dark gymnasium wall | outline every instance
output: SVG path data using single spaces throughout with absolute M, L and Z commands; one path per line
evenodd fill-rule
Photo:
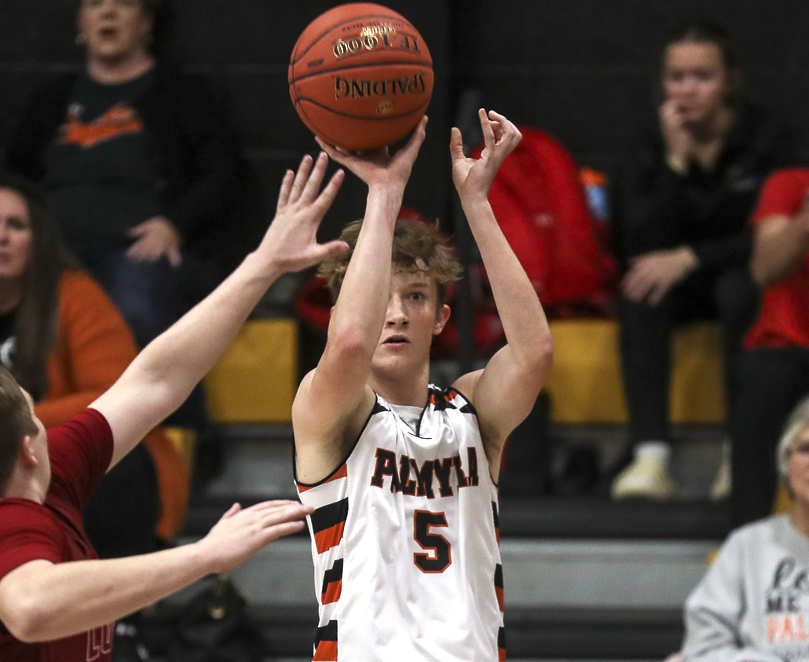
M 417 27 L 431 50 L 436 76 L 427 140 L 413 174 L 405 203 L 432 217 L 448 218 L 452 205 L 447 143 L 461 93 L 469 88 L 481 90 L 483 102 L 521 124 L 543 128 L 568 147 L 579 163 L 613 173 L 620 154 L 651 114 L 651 67 L 663 34 L 687 17 L 708 16 L 725 24 L 737 38 L 748 96 L 780 113 L 809 136 L 809 3 L 802 0 L 391 0 L 385 4 L 405 15 Z M 298 34 L 315 16 L 340 2 L 305 0 L 174 0 L 175 34 L 171 54 L 189 69 L 207 75 L 226 105 L 247 154 L 259 174 L 268 200 L 273 200 L 284 168 L 295 166 L 303 153 L 317 147 L 291 106 L 286 83 L 288 58 Z M 0 0 L 0 148 L 26 97 L 50 75 L 81 68 L 81 50 L 74 44 L 76 0 Z M 348 181 L 328 219 L 325 234 L 334 235 L 344 222 L 362 214 L 364 193 L 359 183 Z

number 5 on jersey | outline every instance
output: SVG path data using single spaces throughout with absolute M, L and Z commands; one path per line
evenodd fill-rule
M 429 550 L 429 553 L 414 553 L 414 561 L 423 573 L 442 573 L 451 563 L 451 545 L 443 536 L 431 532 L 431 527 L 448 527 L 445 515 L 442 511 L 437 513 L 420 510 L 414 512 L 414 538 L 423 550 Z

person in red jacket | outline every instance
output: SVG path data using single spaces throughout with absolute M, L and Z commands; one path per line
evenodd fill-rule
M 301 530 L 303 517 L 312 510 L 294 502 L 265 502 L 243 510 L 236 503 L 201 541 L 171 549 L 120 559 L 98 560 L 81 524 L 82 511 L 103 473 L 121 461 L 151 429 L 177 408 L 230 344 L 248 316 L 273 282 L 282 274 L 306 268 L 348 248 L 340 241 L 317 245 L 316 231 L 344 176 L 340 169 L 320 192 L 328 160 L 324 153 L 315 163 L 306 155 L 296 174 L 289 170 L 283 179 L 276 215 L 262 242 L 215 291 L 149 345 L 136 358 L 117 381 L 77 416 L 47 432 L 34 411 L 32 398 L 5 369 L 0 369 L 0 632 L 0 659 L 25 662 L 46 659 L 61 662 L 110 661 L 115 621 L 211 573 L 224 572 L 240 564 L 273 539 Z M 20 260 L 0 251 L 0 270 L 19 266 Z M 15 222 L 24 210 L 7 218 Z
M 771 514 L 776 487 L 775 449 L 784 423 L 793 407 L 809 392 L 809 168 L 779 170 L 766 181 L 752 219 L 754 235 L 751 269 L 754 280 L 763 288 L 762 302 L 757 318 L 745 339 L 745 350 L 739 358 L 735 376 L 736 402 L 731 418 L 733 487 L 731 501 L 732 522 L 735 527 Z

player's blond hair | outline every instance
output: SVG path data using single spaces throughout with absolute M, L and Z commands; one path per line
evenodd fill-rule
M 449 284 L 457 280 L 462 272 L 462 268 L 449 245 L 447 240 L 434 225 L 416 218 L 398 218 L 395 226 L 391 257 L 394 271 L 404 271 L 410 273 L 423 273 L 436 282 L 439 307 L 445 302 Z M 326 280 L 333 299 L 337 299 L 362 226 L 362 219 L 348 224 L 339 238 L 349 244 L 350 250 L 335 257 L 328 258 L 319 266 L 318 275 Z

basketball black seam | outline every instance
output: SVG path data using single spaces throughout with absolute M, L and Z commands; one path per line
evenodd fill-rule
M 336 24 L 332 25 L 316 37 L 302 53 L 298 59 L 293 59 L 290 64 L 294 64 L 300 61 L 305 55 L 312 48 L 332 30 L 346 24 L 360 20 L 364 20 L 376 18 L 386 18 L 390 19 L 391 17 L 387 15 L 371 14 L 366 14 L 348 19 Z M 398 20 L 402 20 L 413 28 L 413 30 L 417 32 L 413 26 L 405 19 L 395 19 Z M 293 58 L 295 58 L 295 53 L 293 48 Z
M 386 115 L 382 117 L 369 117 L 354 115 L 332 109 L 308 97 L 301 97 L 294 102 L 297 107 L 301 101 L 307 101 L 318 107 L 326 110 L 338 116 L 365 121 L 384 121 L 394 119 L 399 119 L 420 111 L 430 103 L 429 100 L 416 108 L 406 112 L 396 115 Z M 314 124 L 305 109 L 301 108 L 300 111 L 304 113 L 312 124 Z
M 374 67 L 382 67 L 395 65 L 402 66 L 419 66 L 428 68 L 432 71 L 431 63 L 391 61 L 374 61 L 376 62 L 363 64 L 356 64 L 348 66 L 344 66 L 338 69 L 332 69 L 324 70 L 305 75 L 289 82 L 289 86 L 319 75 L 351 70 Z
M 376 18 L 383 19 L 392 19 L 387 15 L 369 14 L 348 19 L 331 26 L 315 38 L 299 56 L 296 56 L 297 41 L 293 49 L 292 58 L 290 62 L 290 66 L 294 65 L 301 61 L 310 50 L 329 32 L 342 25 L 360 20 L 364 20 Z M 419 36 L 423 42 L 420 34 L 412 24 L 405 19 L 394 19 L 397 20 L 402 20 L 410 26 L 415 34 Z

